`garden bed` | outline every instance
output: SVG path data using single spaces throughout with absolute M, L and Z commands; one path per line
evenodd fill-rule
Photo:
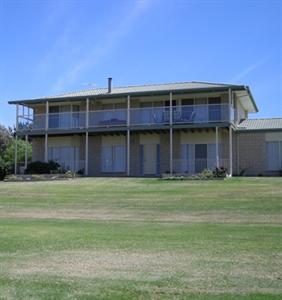
M 81 177 L 81 176 L 76 174 L 70 173 L 67 173 L 63 174 L 38 174 L 18 175 L 9 175 L 3 180 L 6 182 L 10 182 L 37 181 L 43 181 L 62 180 L 71 179 L 79 177 Z

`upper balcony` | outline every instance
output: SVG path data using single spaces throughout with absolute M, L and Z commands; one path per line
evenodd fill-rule
M 171 112 L 169 107 L 132 108 L 128 110 L 126 109 L 103 110 L 89 111 L 88 114 L 84 111 L 54 113 L 44 114 L 35 114 L 28 117 L 23 115 L 18 117 L 18 132 L 36 132 L 48 130 L 72 130 L 87 129 L 112 128 L 129 127 L 133 129 L 137 127 L 156 126 L 156 127 L 170 125 L 202 125 L 216 123 L 232 123 L 234 119 L 234 110 L 227 104 L 208 104 L 206 105 L 191 105 L 173 106 Z

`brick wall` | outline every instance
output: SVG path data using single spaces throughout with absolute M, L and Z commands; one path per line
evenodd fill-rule
M 32 138 L 32 161 L 42 161 L 43 163 L 44 159 L 45 143 L 45 141 L 43 137 L 35 137 L 37 138 Z
M 89 141 L 88 150 L 88 168 L 89 176 L 97 176 L 101 175 L 101 136 L 97 136 L 89 136 L 89 138 L 88 143 Z
M 243 175 L 247 175 L 256 176 L 262 174 L 264 174 L 265 170 L 266 153 L 265 152 L 265 133 L 261 132 L 255 133 L 238 133 L 238 149 L 239 149 L 238 153 L 239 157 L 238 161 L 239 167 L 239 173 L 245 171 Z

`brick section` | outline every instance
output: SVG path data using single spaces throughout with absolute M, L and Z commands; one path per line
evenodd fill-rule
M 256 133 L 238 133 L 238 138 L 239 146 L 238 144 L 239 154 L 239 174 L 252 176 L 256 176 L 262 174 L 264 174 L 265 170 L 266 153 L 265 146 L 265 133 L 261 132 Z
M 130 140 L 130 176 L 140 176 L 140 137 L 139 133 L 131 133 Z
M 166 133 L 160 133 L 160 170 L 161 174 L 164 173 L 169 172 L 170 167 L 169 162 L 169 132 L 164 132 Z
M 101 175 L 101 135 L 97 136 L 89 136 L 88 159 L 89 161 L 88 166 L 89 176 L 97 176 Z
M 43 163 L 44 159 L 45 141 L 44 138 L 40 137 L 39 137 L 35 138 L 32 138 L 32 161 L 42 161 Z

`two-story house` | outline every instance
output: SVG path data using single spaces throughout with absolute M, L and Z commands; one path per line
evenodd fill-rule
M 259 111 L 248 86 L 200 82 L 189 82 L 122 87 L 112 87 L 112 78 L 108 78 L 108 88 L 100 88 L 34 99 L 18 100 L 8 102 L 17 106 L 16 126 L 17 136 L 31 140 L 33 151 L 33 161 L 57 161 L 65 170 L 80 171 L 87 176 L 158 176 L 163 173 L 193 174 L 198 173 L 207 168 L 212 169 L 223 166 L 227 168 L 229 174 L 264 175 L 278 174 L 282 167 L 282 119 L 249 120 L 249 114 Z

